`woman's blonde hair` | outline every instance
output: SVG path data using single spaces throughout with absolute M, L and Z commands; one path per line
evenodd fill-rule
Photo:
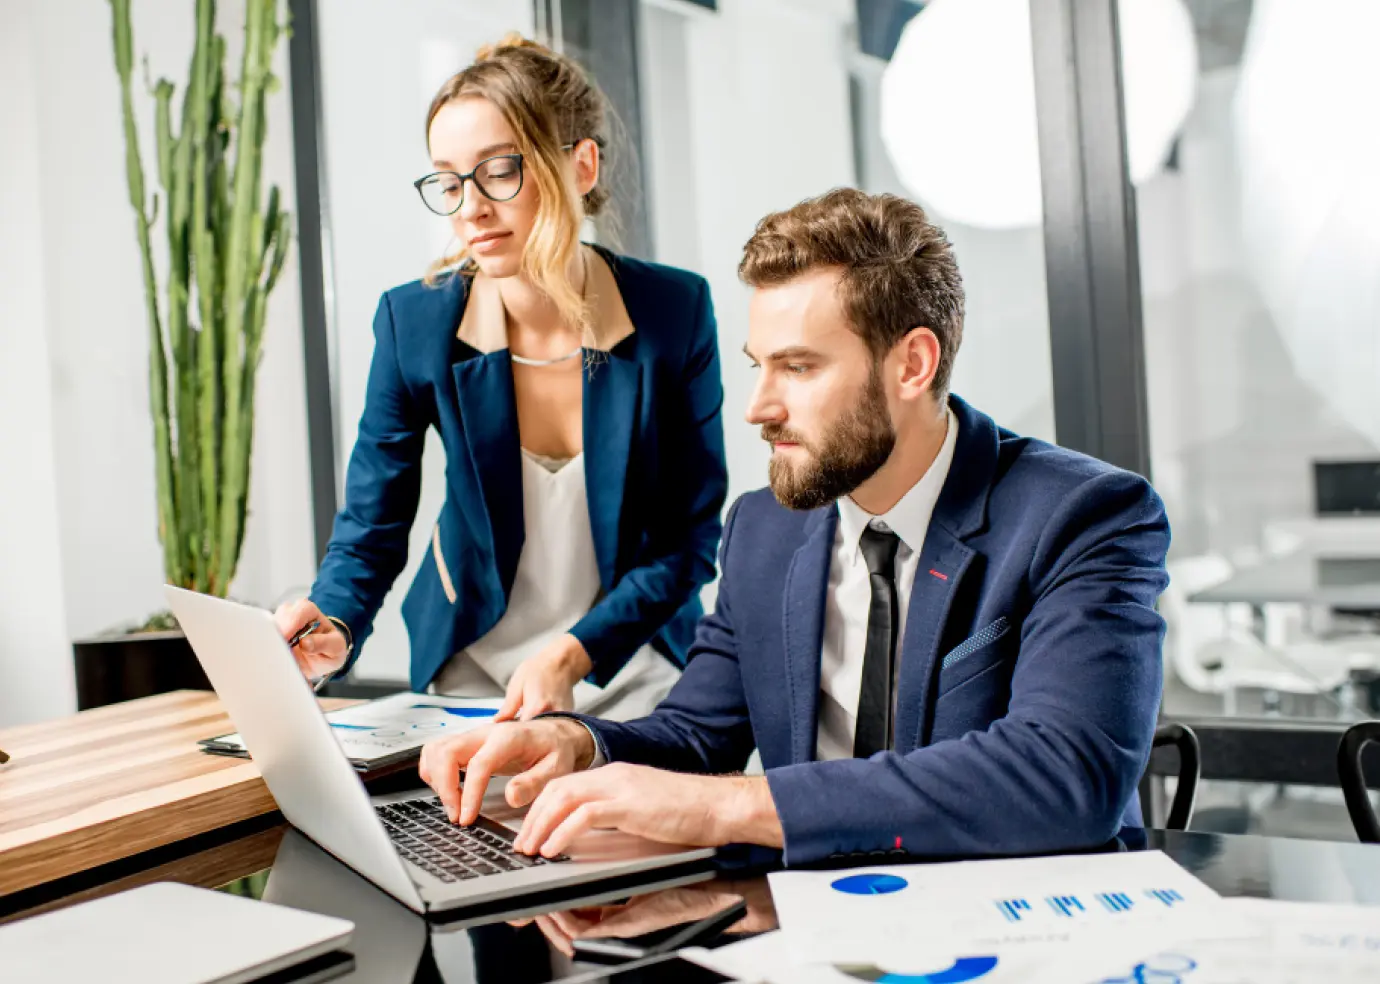
M 550 298 L 564 319 L 586 331 L 592 327 L 588 305 L 567 274 L 579 247 L 581 221 L 602 213 L 610 196 L 602 181 L 581 199 L 564 166 L 565 146 L 592 138 L 602 156 L 608 144 L 608 111 L 606 98 L 576 62 L 514 32 L 495 43 L 479 48 L 474 63 L 449 79 L 434 97 L 427 116 L 426 134 L 438 112 L 452 100 L 474 96 L 489 100 L 500 112 L 514 133 L 518 150 L 522 154 L 525 179 L 535 181 L 539 194 L 538 214 L 522 257 L 522 273 Z M 468 250 L 464 246 L 432 264 L 424 280 L 434 284 L 443 272 L 468 267 Z

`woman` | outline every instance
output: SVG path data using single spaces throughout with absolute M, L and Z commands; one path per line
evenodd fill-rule
M 310 597 L 279 608 L 278 625 L 289 640 L 318 619 L 321 625 L 293 646 L 302 670 L 313 681 L 348 670 L 389 587 L 405 565 L 408 535 L 417 508 L 425 432 L 436 427 L 445 445 L 447 494 L 423 564 L 402 606 L 411 641 L 411 687 L 452 694 L 504 696 L 499 720 L 573 708 L 622 720 L 652 709 L 678 677 L 701 610 L 697 592 L 713 575 L 726 483 L 716 329 L 706 282 L 691 273 L 626 258 L 579 242 L 580 223 L 603 209 L 609 194 L 599 183 L 607 143 L 605 98 L 573 61 L 515 35 L 479 51 L 475 63 L 448 80 L 431 104 L 426 133 L 435 171 L 415 183 L 427 207 L 449 218 L 460 247 L 424 279 L 386 292 L 375 319 L 375 348 L 358 439 L 349 462 L 344 506 Z

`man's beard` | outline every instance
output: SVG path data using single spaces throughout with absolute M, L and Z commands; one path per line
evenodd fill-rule
M 769 465 L 769 483 L 778 501 L 792 510 L 816 509 L 852 492 L 875 473 L 888 459 L 895 445 L 896 436 L 887 407 L 879 372 L 874 368 L 857 404 L 835 421 L 816 446 L 780 425 L 768 424 L 762 428 L 762 438 L 769 442 L 796 443 L 810 456 L 806 462 L 795 464 L 774 453 Z

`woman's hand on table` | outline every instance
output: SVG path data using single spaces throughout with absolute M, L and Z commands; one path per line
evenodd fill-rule
M 576 684 L 591 672 L 593 665 L 582 644 L 572 635 L 566 633 L 554 640 L 541 651 L 521 664 L 509 682 L 504 701 L 495 718 L 496 722 L 511 720 L 527 720 L 551 711 L 568 711 L 574 708 L 573 690 Z

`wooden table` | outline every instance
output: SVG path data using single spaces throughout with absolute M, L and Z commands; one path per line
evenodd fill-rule
M 0 745 L 13 759 L 0 768 L 0 896 L 269 813 L 277 807 L 252 762 L 201 752 L 196 741 L 236 730 L 212 692 L 178 691 L 86 711 L 64 719 L 0 731 Z M 331 710 L 357 702 L 323 698 L 322 706 Z

